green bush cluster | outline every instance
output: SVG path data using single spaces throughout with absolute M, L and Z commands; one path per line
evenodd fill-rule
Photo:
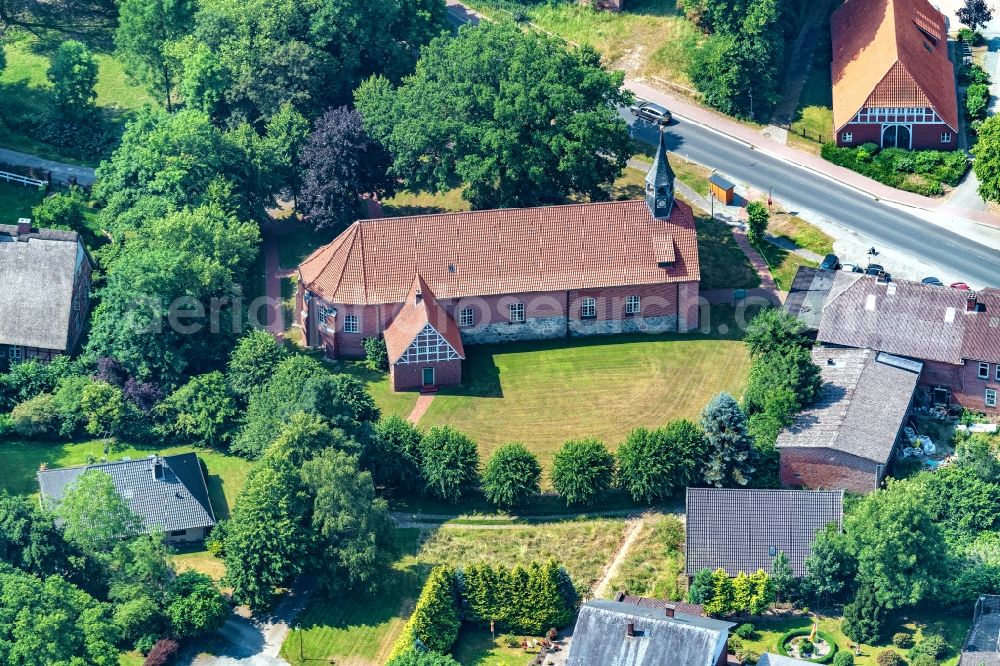
M 485 564 L 472 565 L 459 572 L 460 589 L 466 621 L 487 626 L 493 620 L 501 630 L 538 636 L 551 627 L 563 627 L 571 622 L 577 599 L 576 591 L 566 570 L 551 560 L 544 564 L 532 563 L 527 566 L 508 567 Z
M 824 159 L 840 166 L 850 169 L 889 186 L 928 196 L 940 196 L 943 192 L 943 184 L 956 186 L 968 169 L 968 162 L 963 153 L 956 151 L 911 151 L 895 148 L 880 149 L 873 143 L 854 148 L 838 147 L 830 142 L 823 146 L 821 153 Z
M 363 348 L 365 352 L 365 360 L 369 367 L 375 370 L 387 371 L 389 368 L 389 362 L 386 344 L 384 338 L 371 337 L 367 337 L 362 340 Z
M 959 85 L 968 85 L 976 83 L 985 84 L 990 83 L 990 78 L 988 73 L 978 63 L 966 63 L 959 68 L 958 77 Z
M 892 650 L 884 650 L 878 654 L 876 661 L 877 661 L 878 666 L 905 666 L 905 661 L 901 655 Z
M 914 646 L 914 641 L 913 635 L 905 632 L 897 632 L 892 637 L 892 644 L 897 647 L 903 649 L 908 649 Z
M 970 120 L 986 120 L 990 98 L 990 93 L 989 86 L 985 83 L 974 83 L 968 86 L 966 93 L 966 111 L 967 115 Z
M 830 646 L 830 651 L 825 655 L 811 659 L 807 658 L 803 655 L 802 659 L 813 663 L 822 664 L 828 664 L 835 663 L 838 652 L 837 644 L 834 638 L 826 632 L 819 630 L 816 633 L 818 638 Z M 788 644 L 791 639 L 802 636 L 807 636 L 811 634 L 811 628 L 801 628 L 790 630 L 786 632 L 778 639 L 776 647 L 779 654 L 783 656 L 790 656 L 787 647 Z M 849 662 L 853 665 L 853 659 Z
M 958 36 L 959 40 L 974 46 L 981 46 L 985 41 L 984 36 L 979 32 L 967 27 L 961 27 L 958 32 Z
M 738 613 L 746 613 L 752 615 L 760 615 L 772 605 L 775 599 L 774 588 L 770 578 L 767 573 L 761 570 L 749 575 L 741 571 L 734 579 L 724 570 L 720 568 L 711 573 L 711 579 L 706 589 L 698 593 L 707 614 L 713 616 L 720 616 Z

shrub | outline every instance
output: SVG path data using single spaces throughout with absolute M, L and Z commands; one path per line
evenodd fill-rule
M 969 86 L 966 93 L 966 109 L 968 117 L 973 120 L 977 119 L 982 120 L 986 118 L 990 96 L 989 87 L 985 84 L 977 83 Z
M 844 607 L 843 632 L 851 639 L 857 642 L 871 645 L 877 642 L 884 629 L 886 614 L 885 608 L 878 602 L 873 588 L 869 585 L 862 585 L 858 591 L 853 601 Z
M 33 222 L 40 228 L 48 228 L 81 231 L 85 222 L 82 207 L 84 196 L 82 190 L 77 187 L 73 187 L 66 193 L 58 193 L 48 196 L 32 209 Z
M 878 666 L 905 666 L 905 661 L 900 654 L 892 650 L 884 650 L 878 654 L 876 662 L 877 661 Z
M 156 642 L 145 658 L 142 666 L 165 666 L 169 664 L 179 649 L 179 644 L 174 639 L 161 639 Z
M 458 594 L 455 571 L 447 567 L 439 566 L 432 570 L 411 615 L 395 645 L 389 661 L 413 649 L 416 641 L 420 641 L 427 649 L 444 654 L 449 652 L 457 639 L 461 621 L 458 610 Z
M 583 439 L 566 441 L 554 456 L 551 478 L 554 489 L 566 500 L 567 504 L 590 504 L 605 494 L 611 485 L 614 469 L 614 459 L 603 443 L 595 439 Z
M 541 474 L 541 468 L 535 456 L 520 442 L 512 442 L 503 445 L 494 451 L 487 462 L 482 475 L 482 488 L 487 500 L 501 508 L 512 508 L 521 504 L 531 496 L 538 493 Z
M 43 393 L 17 405 L 10 414 L 14 430 L 18 435 L 27 439 L 49 439 L 54 437 L 59 433 L 60 421 L 59 416 L 53 404 L 53 394 Z
M 369 367 L 375 370 L 386 371 L 389 369 L 389 363 L 386 344 L 383 338 L 368 337 L 363 339 L 362 343 L 365 353 L 365 360 Z
M 938 635 L 928 635 L 921 642 L 911 648 L 908 656 L 912 659 L 918 656 L 925 655 L 935 659 L 939 659 L 945 656 L 948 650 L 948 645 L 942 636 Z
M 832 662 L 833 666 L 854 666 L 854 655 L 846 651 L 840 651 L 835 656 Z
M 478 479 L 479 456 L 476 445 L 470 438 L 449 426 L 434 427 L 424 435 L 420 443 L 421 459 L 421 471 L 427 492 L 446 501 L 457 503 L 468 488 L 474 486 Z
M 897 647 L 903 649 L 908 649 L 914 646 L 914 639 L 911 634 L 904 632 L 897 632 L 892 637 L 892 644 Z
M 799 648 L 801 654 L 807 657 L 811 657 L 814 651 L 814 644 L 808 639 L 804 639 L 800 644 Z
M 134 649 L 142 655 L 147 655 L 153 648 L 157 640 L 156 636 L 143 636 L 136 640 L 134 644 Z
M 939 662 L 935 659 L 927 655 L 919 655 L 910 660 L 910 666 L 939 666 Z
M 742 623 L 732 632 L 737 636 L 743 639 L 752 640 L 756 634 L 754 625 L 750 623 Z
M 836 641 L 833 636 L 823 631 L 817 631 L 817 637 L 830 646 L 830 652 L 819 658 L 811 659 L 812 663 L 825 664 L 829 664 L 835 660 L 839 653 Z M 811 628 L 801 628 L 788 631 L 779 638 L 776 646 L 779 654 L 785 656 L 789 656 L 786 646 L 791 639 L 801 636 L 808 636 L 811 632 Z M 813 644 L 807 640 L 811 646 Z
M 522 642 L 517 636 L 509 634 L 501 635 L 500 640 L 501 644 L 509 648 L 517 648 L 521 646 Z

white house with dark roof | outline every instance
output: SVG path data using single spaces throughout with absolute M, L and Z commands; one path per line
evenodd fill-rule
M 581 606 L 565 666 L 700 666 L 721 666 L 727 663 L 729 631 L 735 624 L 710 618 L 677 613 L 672 605 L 660 609 L 607 600 L 593 600 Z
M 43 505 L 52 506 L 58 503 L 79 476 L 88 471 L 98 470 L 111 476 L 119 495 L 126 501 L 131 511 L 142 519 L 145 529 L 151 532 L 163 532 L 168 542 L 202 541 L 216 522 L 200 460 L 194 452 L 181 454 L 115 461 L 65 468 L 39 470 L 37 476 Z
M 842 526 L 844 492 L 762 489 L 688 488 L 686 502 L 686 529 L 685 560 L 687 577 L 693 577 L 702 569 L 724 569 L 730 576 L 762 570 L 771 574 L 773 559 L 782 551 L 787 557 L 795 576 L 805 575 L 804 563 L 817 533 L 831 523 Z
M 0 225 L 0 357 L 0 372 L 16 362 L 32 358 L 47 362 L 57 355 L 72 352 L 77 344 L 88 313 L 92 263 L 77 232 L 32 229 L 31 220 L 23 219 L 16 225 Z

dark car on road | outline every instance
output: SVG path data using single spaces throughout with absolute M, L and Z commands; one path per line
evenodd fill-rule
M 639 118 L 654 124 L 668 124 L 672 119 L 672 114 L 667 108 L 653 102 L 644 101 L 640 101 L 628 108 L 632 113 Z
M 865 271 L 865 275 L 878 276 L 882 275 L 886 272 L 883 266 L 878 264 L 869 264 Z
M 839 270 L 842 266 L 837 255 L 833 254 L 828 254 L 819 265 L 820 270 Z

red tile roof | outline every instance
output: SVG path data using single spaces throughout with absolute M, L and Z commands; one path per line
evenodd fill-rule
M 882 107 L 933 107 L 944 122 L 958 131 L 958 112 L 954 70 L 948 55 L 945 17 L 926 0 L 847 0 L 831 17 L 833 48 L 832 72 L 834 125 L 837 130 L 848 124 L 860 109 L 867 106 Z
M 383 333 L 390 363 L 394 364 L 404 355 L 419 333 L 429 324 L 453 347 L 460 357 L 465 358 L 460 331 L 455 322 L 440 305 L 423 278 L 418 275 L 413 281 L 403 307 L 389 326 Z
M 418 274 L 440 299 L 506 294 L 695 281 L 701 279 L 694 219 L 690 207 L 678 200 L 668 221 L 654 218 L 643 200 L 637 200 L 516 209 L 493 210 L 359 221 L 304 261 L 298 268 L 305 287 L 331 303 L 360 305 L 402 303 Z

